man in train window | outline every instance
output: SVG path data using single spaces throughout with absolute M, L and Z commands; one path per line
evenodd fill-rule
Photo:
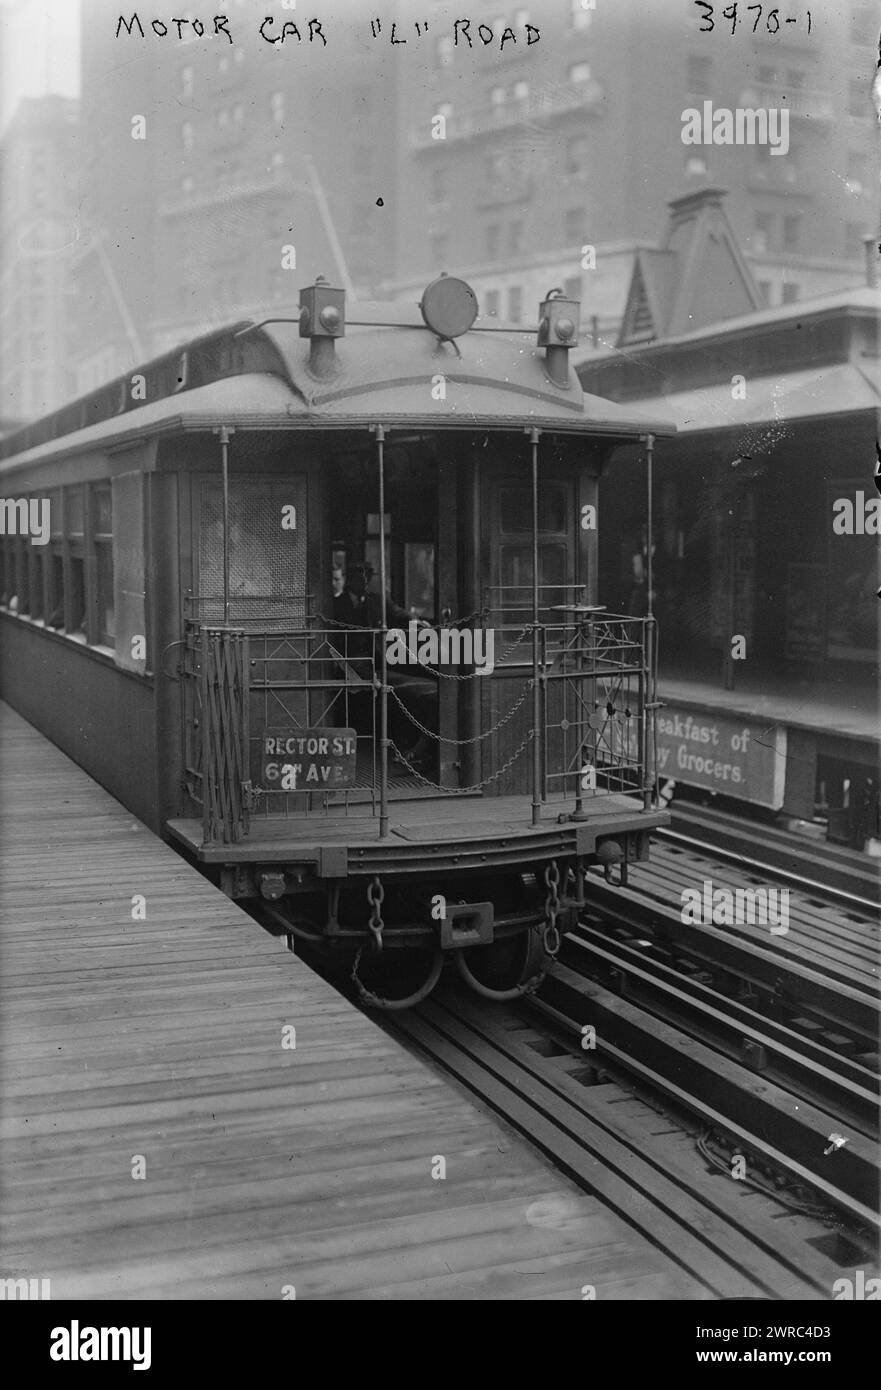
M 432 739 L 417 726 L 435 729 L 437 717 L 437 678 L 425 673 L 423 667 L 387 667 L 387 681 L 394 694 L 389 703 L 390 736 L 401 750 L 406 763 L 423 773 L 433 770 Z M 347 593 L 351 596 L 356 623 L 361 627 L 377 629 L 382 626 L 383 606 L 379 592 L 373 587 L 374 569 L 367 561 L 353 567 L 347 583 Z M 406 632 L 411 619 L 410 614 L 386 593 L 384 609 L 386 628 L 399 628 Z M 374 658 L 378 670 L 379 652 L 374 642 Z M 430 627 L 424 620 L 416 620 L 420 628 Z M 369 654 L 369 645 L 363 655 Z

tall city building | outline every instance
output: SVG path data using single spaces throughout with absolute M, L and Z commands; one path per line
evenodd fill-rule
M 25 97 L 19 104 L 0 142 L 0 417 L 22 421 L 50 411 L 68 399 L 75 389 L 73 294 L 71 263 L 77 235 L 78 164 L 77 157 L 77 102 L 67 97 Z
M 369 51 L 370 25 L 355 27 L 340 4 L 321 7 L 327 42 L 291 9 L 261 27 L 262 14 L 240 3 L 228 4 L 225 33 L 206 21 L 204 34 L 156 35 L 145 13 L 134 27 L 128 10 L 122 31 L 103 0 L 83 0 L 83 150 L 91 239 L 81 265 L 90 313 L 80 383 L 82 390 L 201 331 L 246 316 L 297 315 L 299 288 L 321 273 L 364 298 L 392 273 L 394 261 L 394 81 L 390 51 Z
M 685 0 L 561 0 L 521 9 L 474 0 L 467 35 L 447 3 L 431 10 L 438 35 L 422 63 L 403 66 L 399 108 L 399 182 L 426 216 L 402 220 L 392 294 L 406 294 L 438 266 L 466 275 L 489 312 L 532 322 L 541 295 L 556 283 L 585 302 L 581 328 L 589 330 L 594 315 L 605 328 L 622 313 L 635 243 L 653 242 L 663 227 L 668 199 L 707 183 L 729 189 L 728 211 L 765 303 L 773 305 L 859 283 L 863 275 L 862 237 L 878 226 L 877 134 L 870 90 L 877 60 L 874 6 L 863 2 L 813 8 L 793 7 L 794 23 L 765 8 L 761 27 L 752 32 L 758 7 L 739 6 L 736 32 L 716 4 L 713 32 L 705 32 L 707 9 Z M 727 110 L 769 108 L 785 113 L 789 148 L 775 152 L 769 144 L 684 144 L 683 112 L 692 108 L 705 117 L 705 102 Z M 500 44 L 507 25 L 515 36 Z
M 296 314 L 299 288 L 321 272 L 356 298 L 417 299 L 426 282 L 441 270 L 466 276 L 478 293 L 482 313 L 531 324 L 543 295 L 556 286 L 582 300 L 582 337 L 607 344 L 617 336 L 636 249 L 657 244 L 670 199 L 706 185 L 728 189 L 727 211 L 763 299 L 771 306 L 862 282 L 863 238 L 878 225 L 877 126 L 870 93 L 876 65 L 873 6 L 863 1 L 794 10 L 794 23 L 764 7 L 760 28 L 742 4 L 734 34 L 716 4 L 713 32 L 704 32 L 706 10 L 686 0 L 545 0 L 530 7 L 473 1 L 467 28 L 449 0 L 390 4 L 379 16 L 366 0 L 332 0 L 321 6 L 321 34 L 296 6 L 277 7 L 270 16 L 241 0 L 227 4 L 226 32 L 160 20 L 127 6 L 124 20 L 103 0 L 82 0 L 82 109 L 80 142 L 69 167 L 82 169 L 74 269 L 78 311 L 73 389 L 82 392 L 201 331 L 243 317 Z M 786 153 L 765 144 L 684 144 L 683 114 L 711 109 L 772 108 L 786 114 Z

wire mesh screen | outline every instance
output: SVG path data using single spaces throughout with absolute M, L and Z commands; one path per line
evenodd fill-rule
M 237 626 L 258 626 L 265 631 L 306 625 L 306 484 L 304 476 L 296 475 L 282 479 L 261 477 L 231 478 L 229 484 L 230 622 Z M 201 487 L 198 619 L 205 624 L 223 623 L 223 512 L 221 482 L 205 479 Z

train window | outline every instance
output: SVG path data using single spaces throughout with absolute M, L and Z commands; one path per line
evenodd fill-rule
M 279 622 L 296 627 L 305 621 L 306 567 L 306 490 L 304 477 L 292 474 L 285 481 L 252 476 L 230 479 L 229 491 L 230 522 L 229 533 L 231 615 L 234 621 L 250 621 L 265 625 Z M 212 480 L 203 482 L 201 503 L 200 550 L 200 591 L 203 619 L 212 623 L 222 619 L 223 565 L 222 498 L 220 485 Z
M 67 631 L 73 634 L 84 634 L 85 626 L 85 586 L 84 563 L 83 557 L 74 555 L 70 557 L 68 571 L 69 580 L 68 591 L 68 608 L 65 626 Z
M 50 533 L 49 554 L 47 558 L 47 588 L 45 606 L 46 626 L 58 630 L 64 627 L 64 579 L 63 526 L 63 491 L 59 488 L 50 492 Z
M 50 592 L 51 596 L 47 608 L 46 626 L 60 631 L 64 625 L 64 567 L 63 556 L 59 553 L 53 553 L 50 557 Z
M 113 527 L 112 556 L 114 655 L 115 663 L 122 668 L 142 675 L 147 671 L 147 653 L 144 638 L 149 636 L 146 625 L 145 598 L 144 511 L 144 479 L 142 473 L 132 472 L 114 478 L 112 482 L 112 509 Z
M 29 582 L 29 612 L 31 617 L 36 620 L 40 619 L 44 616 L 43 593 L 44 547 L 34 545 L 29 541 L 26 547 Z
M 505 593 L 506 603 L 520 608 L 528 606 L 532 602 L 533 568 L 533 552 L 531 544 L 503 544 L 500 548 L 500 580 Z M 539 579 L 541 608 L 544 610 L 566 601 L 566 547 L 563 543 L 546 542 L 539 545 Z
M 27 538 L 23 536 L 16 536 L 15 541 L 15 578 L 17 602 L 16 611 L 20 614 L 30 614 L 30 587 L 28 569 L 28 558 L 27 554 L 28 544 Z
M 68 536 L 83 536 L 84 523 L 83 489 L 79 486 L 65 488 L 65 531 Z
M 64 521 L 66 558 L 65 591 L 66 608 L 64 628 L 70 634 L 85 635 L 86 603 L 84 539 L 84 504 L 83 487 L 77 486 L 64 489 Z
M 500 495 L 501 531 L 508 534 L 531 533 L 533 528 L 531 489 L 527 487 L 503 488 Z M 538 520 L 540 532 L 567 533 L 565 494 L 561 488 L 546 488 L 539 491 Z
M 115 615 L 114 592 L 112 503 L 111 487 L 108 482 L 94 485 L 92 492 L 92 516 L 95 569 L 95 636 L 98 643 L 112 648 L 115 640 Z

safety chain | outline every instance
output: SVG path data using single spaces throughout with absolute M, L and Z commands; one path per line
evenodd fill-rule
M 420 669 L 431 673 L 440 679 L 461 682 L 466 682 L 483 678 L 483 672 L 479 670 L 463 675 L 458 675 L 442 671 L 424 662 L 418 662 Z M 522 642 L 532 629 L 532 625 L 526 625 L 514 640 L 493 662 L 496 667 L 504 663 L 511 654 Z
M 561 944 L 560 932 L 556 924 L 560 909 L 558 889 L 560 880 L 560 874 L 556 860 L 551 860 L 545 869 L 544 878 L 547 890 L 545 905 L 546 924 L 543 934 L 543 942 L 546 953 L 553 959 L 557 957 Z
M 349 624 L 332 618 L 320 612 L 309 615 L 311 618 L 318 619 L 328 627 L 340 628 L 355 631 L 368 631 L 381 632 L 381 628 L 372 629 L 358 624 Z M 469 614 L 454 618 L 445 619 L 440 625 L 446 627 L 460 627 L 471 623 L 476 619 L 486 617 L 490 610 L 484 607 Z M 415 619 L 421 622 L 427 620 Z
M 375 876 L 367 887 L 367 900 L 371 906 L 371 910 L 368 926 L 374 937 L 373 945 L 377 952 L 381 952 L 383 947 L 382 933 L 384 924 L 381 912 L 381 905 L 384 899 L 384 889 L 379 876 Z
M 465 739 L 454 739 L 439 735 L 419 722 L 402 701 L 393 687 L 389 687 L 389 692 L 409 721 L 421 732 L 435 741 L 460 746 L 473 745 L 487 738 L 504 726 L 522 706 L 533 684 L 531 679 L 526 684 L 516 702 L 501 718 L 492 728 L 474 737 Z
M 424 662 L 416 662 L 420 669 L 427 672 L 441 680 L 446 680 L 463 683 L 483 678 L 483 670 L 479 669 L 463 675 L 442 671 Z M 327 618 L 322 614 L 315 615 L 333 628 L 376 636 L 381 635 L 382 629 L 365 627 L 341 622 Z M 494 661 L 495 666 L 502 664 L 521 643 L 532 629 L 532 625 L 526 625 L 514 640 Z M 363 656 L 355 655 L 346 659 L 357 660 L 365 660 Z M 444 624 L 444 626 L 455 626 L 462 623 L 461 618 L 454 623 Z M 470 616 L 481 616 L 480 613 Z
M 501 777 L 521 755 L 534 736 L 534 732 L 531 728 L 526 737 L 517 749 L 498 770 L 482 781 L 466 787 L 452 788 L 444 787 L 428 778 L 415 768 L 397 747 L 393 740 L 389 739 L 389 745 L 398 760 L 403 763 L 419 782 L 448 796 L 462 795 L 483 789 Z

